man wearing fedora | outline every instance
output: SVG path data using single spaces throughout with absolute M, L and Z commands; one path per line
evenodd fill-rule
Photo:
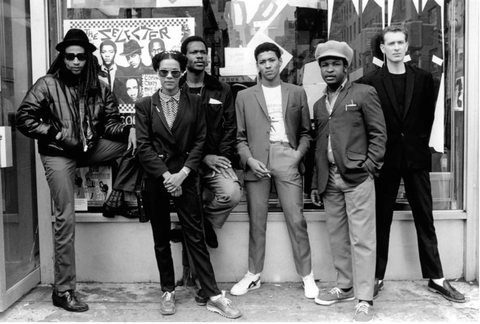
M 385 122 L 377 93 L 373 87 L 351 83 L 346 73 L 353 57 L 353 51 L 345 42 L 329 41 L 316 47 L 315 57 L 320 66 L 322 78 L 327 84 L 323 96 L 313 105 L 316 135 L 315 162 L 311 196 L 313 202 L 319 206 L 321 197 L 324 203 L 327 229 L 332 252 L 333 263 L 337 274 L 336 286 L 330 290 L 321 292 L 315 300 L 317 304 L 328 306 L 338 302 L 351 301 L 358 297 L 354 321 L 373 321 L 373 296 L 376 252 L 375 219 L 375 201 L 374 176 L 378 176 L 383 160 L 387 136 Z
M 132 39 L 123 44 L 123 52 L 119 55 L 125 56 L 129 66 L 122 69 L 125 76 L 130 77 L 140 77 L 144 74 L 155 74 L 153 67 L 145 65 L 142 61 L 142 48 L 136 40 Z
M 65 36 L 64 40 L 55 47 L 60 52 L 45 76 L 41 77 L 28 91 L 16 114 L 16 123 L 18 130 L 27 136 L 38 140 L 38 149 L 54 203 L 55 224 L 54 229 L 55 270 L 54 287 L 52 297 L 54 305 L 73 312 L 88 311 L 88 305 L 81 300 L 76 293 L 75 236 L 75 208 L 74 201 L 75 189 L 74 180 L 76 167 L 102 164 L 120 159 L 117 176 L 113 186 L 114 190 L 107 201 L 118 202 L 123 196 L 123 191 L 133 191 L 138 171 L 138 163 L 132 152 L 136 147 L 135 129 L 122 123 L 119 112 L 108 84 L 98 79 L 99 66 L 93 55 L 96 47 L 90 43 L 86 34 L 80 29 L 70 29 Z

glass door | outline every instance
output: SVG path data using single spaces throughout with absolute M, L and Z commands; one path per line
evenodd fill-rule
M 0 93 L 0 141 L 1 145 L 0 160 L 0 312 L 4 310 L 40 282 L 39 257 L 38 220 L 36 197 L 35 166 L 35 142 L 19 133 L 15 126 L 15 113 L 27 90 L 32 83 L 31 68 L 30 23 L 29 0 L 1 0 L 0 5 L 0 80 L 1 84 Z

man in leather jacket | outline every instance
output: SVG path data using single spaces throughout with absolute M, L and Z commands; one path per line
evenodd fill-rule
M 59 53 L 46 75 L 40 78 L 28 91 L 16 114 L 17 129 L 26 136 L 38 140 L 38 148 L 54 203 L 55 224 L 54 229 L 55 269 L 54 290 L 52 296 L 53 304 L 68 311 L 81 312 L 88 310 L 88 306 L 76 294 L 76 274 L 74 241 L 75 233 L 74 186 L 75 171 L 78 166 L 95 165 L 120 159 L 118 173 L 113 186 L 114 190 L 108 200 L 118 205 L 119 200 L 123 200 L 123 191 L 133 191 L 138 173 L 137 161 L 133 154 L 136 147 L 135 129 L 121 122 L 120 115 L 109 86 L 98 78 L 99 66 L 93 55 L 96 47 L 90 43 L 86 34 L 80 29 L 70 29 L 63 40 L 56 47 Z

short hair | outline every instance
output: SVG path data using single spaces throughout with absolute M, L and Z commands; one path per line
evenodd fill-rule
M 165 45 L 163 40 L 159 38 L 155 38 L 151 40 L 148 45 L 149 52 L 153 51 L 152 50 L 153 44 L 156 43 L 160 43 L 160 44 L 162 48 L 162 50 L 165 50 Z
M 158 72 L 159 66 L 161 62 L 162 61 L 166 59 L 171 59 L 175 60 L 180 63 L 180 68 L 181 72 L 184 72 L 186 68 L 188 60 L 185 55 L 177 51 L 162 51 L 162 52 L 155 55 L 152 59 L 152 65 L 153 67 L 155 72 Z
M 400 32 L 404 34 L 405 36 L 405 41 L 408 41 L 408 30 L 404 27 L 400 25 L 389 25 L 391 26 L 387 26 L 382 32 L 381 43 L 384 44 L 385 36 L 388 32 L 394 32 L 392 33 L 399 32 Z
M 268 42 L 266 42 L 261 44 L 256 47 L 254 53 L 255 59 L 258 63 L 257 57 L 258 59 L 258 55 L 264 52 L 273 51 L 276 55 L 278 59 L 280 59 L 282 54 L 282 52 L 281 50 L 276 44 Z
M 113 47 L 116 54 L 117 50 L 117 48 L 116 44 L 112 40 L 108 39 L 104 41 L 100 44 L 100 53 L 105 45 L 109 45 Z
M 208 47 L 206 42 L 202 37 L 194 35 L 187 38 L 182 42 L 181 49 L 181 53 L 184 55 L 188 54 L 187 53 L 187 47 L 189 43 L 194 42 L 202 42 L 205 46 L 206 50 Z

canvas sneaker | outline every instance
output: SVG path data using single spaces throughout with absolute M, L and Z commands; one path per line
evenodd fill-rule
M 242 316 L 242 315 L 241 311 L 232 304 L 231 300 L 225 297 L 225 293 L 226 292 L 222 291 L 222 296 L 214 301 L 210 298 L 207 303 L 207 310 L 217 313 L 225 317 L 232 319 L 238 318 Z
M 310 274 L 302 278 L 305 295 L 306 298 L 312 299 L 317 297 L 319 293 L 319 289 L 316 284 L 315 281 L 313 273 Z
M 323 292 L 316 298 L 315 299 L 315 303 L 319 304 L 320 305 L 328 306 L 338 302 L 350 301 L 355 299 L 353 291 L 351 288 L 348 292 L 344 292 L 341 288 L 336 287 L 327 292 Z
M 354 322 L 372 322 L 374 314 L 373 310 L 373 306 L 370 306 L 367 302 L 361 301 L 363 302 L 358 303 L 356 307 L 356 310 L 354 318 Z
M 232 295 L 237 296 L 246 294 L 249 291 L 254 290 L 260 288 L 261 285 L 260 274 L 254 274 L 250 272 L 247 272 L 243 279 L 242 279 L 236 284 L 231 288 L 230 293 Z
M 161 298 L 160 303 L 160 313 L 163 315 L 172 315 L 176 313 L 175 296 L 175 292 L 164 292 L 164 293 Z

